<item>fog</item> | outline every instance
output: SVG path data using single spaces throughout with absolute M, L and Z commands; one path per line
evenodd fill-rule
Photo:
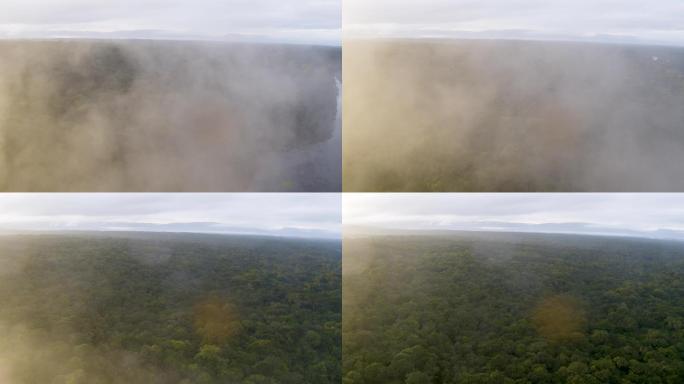
M 48 41 L 4 41 L 0 43 L 0 191 L 335 191 L 341 188 L 338 102 L 340 73 L 340 49 L 334 47 L 196 42 L 52 40 Z
M 684 191 L 681 165 L 684 160 L 684 52 L 682 48 L 588 43 L 470 40 L 422 40 L 350 39 L 345 41 L 344 70 L 344 190 L 354 191 Z
M 5 342 L 0 347 L 0 381 L 10 384 L 48 382 L 61 384 L 82 383 L 157 383 L 180 382 L 174 374 L 161 371 L 144 363 L 138 355 L 120 350 L 111 351 L 99 349 L 88 344 L 74 345 L 59 336 L 29 329 L 21 325 L 10 325 L 0 322 L 0 334 Z
M 0 275 L 2 282 L 0 289 L 4 304 L 0 314 L 0 382 L 9 384 L 40 383 L 70 384 L 74 383 L 156 383 L 181 382 L 174 369 L 161 370 L 146 362 L 142 354 L 77 338 L 81 328 L 89 324 L 86 313 L 93 310 L 101 299 L 91 295 L 96 286 L 84 287 L 82 282 L 94 278 L 99 280 L 100 286 L 110 284 L 102 281 L 103 275 L 98 277 L 87 267 L 69 271 L 63 255 L 53 249 L 53 253 L 47 253 L 39 244 L 46 241 L 57 244 L 59 237 L 17 236 L 1 236 L 0 241 Z M 122 250 L 133 254 L 146 263 L 159 263 L 152 258 L 171 251 L 161 239 L 157 244 L 124 243 Z M 90 252 L 91 260 L 106 257 L 98 245 L 97 237 L 84 238 L 65 237 L 71 244 L 72 257 L 79 257 Z M 46 278 L 47 271 L 40 266 L 47 262 L 53 266 L 51 273 L 65 277 L 62 279 Z M 39 326 L 46 323 L 51 327 Z M 96 340 L 96 335 L 88 335 Z M 72 278 L 75 273 L 79 279 Z

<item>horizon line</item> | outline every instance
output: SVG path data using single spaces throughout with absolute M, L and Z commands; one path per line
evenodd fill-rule
M 138 37 L 130 36 L 126 37 L 110 36 L 58 36 L 32 37 L 10 36 L 0 35 L 0 41 L 28 41 L 35 42 L 58 41 L 67 41 L 71 40 L 78 41 L 141 41 L 148 42 L 209 43 L 246 44 L 263 45 L 290 45 L 303 46 L 326 47 L 342 47 L 342 41 L 334 43 L 310 42 L 304 41 L 300 42 L 289 40 L 240 38 L 197 38 L 193 37 L 189 38 L 169 37 Z
M 419 233 L 444 232 L 490 233 L 513 234 L 561 235 L 574 236 L 608 237 L 613 238 L 644 239 L 650 240 L 665 241 L 684 242 L 684 238 L 660 236 L 648 236 L 648 232 L 644 232 L 644 235 L 639 235 L 639 232 L 633 233 L 619 233 L 597 232 L 593 233 L 587 232 L 555 231 L 538 231 L 516 230 L 507 229 L 503 230 L 478 228 L 476 229 L 463 229 L 443 228 L 439 229 L 411 228 L 397 228 L 377 226 L 349 225 L 360 229 L 352 231 L 361 235 L 367 236 L 379 235 L 372 233 L 372 231 L 401 232 L 415 232 Z M 399 236 L 399 234 L 381 234 L 380 235 Z M 342 237 L 345 238 L 345 232 L 343 228 Z
M 115 229 L 19 229 L 18 229 L 0 229 L 0 236 L 15 235 L 35 235 L 58 234 L 71 234 L 108 233 L 131 234 L 135 233 L 150 234 L 176 234 L 193 235 L 234 236 L 263 237 L 290 239 L 315 240 L 341 240 L 341 234 L 336 234 L 333 236 L 311 236 L 289 235 L 272 233 L 250 232 L 213 232 L 191 231 L 136 230 L 132 229 L 119 230 Z
M 343 46 L 345 41 L 363 40 L 367 41 L 374 40 L 400 40 L 417 41 L 421 40 L 444 41 L 457 41 L 461 40 L 480 41 L 528 42 L 547 43 L 566 43 L 587 44 L 604 45 L 627 46 L 657 47 L 676 48 L 684 48 L 684 41 L 677 43 L 668 43 L 661 41 L 639 40 L 620 40 L 581 38 L 576 38 L 530 37 L 515 37 L 471 36 L 458 35 L 450 36 L 407 36 L 385 35 L 370 36 L 365 34 L 355 36 L 348 33 L 347 36 L 343 36 Z

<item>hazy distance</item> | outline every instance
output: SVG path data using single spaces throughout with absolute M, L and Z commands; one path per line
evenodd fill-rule
M 31 1 L 5 0 L 0 5 L 0 38 L 53 38 L 150 39 L 279 42 L 311 44 L 339 45 L 341 30 L 341 6 L 339 0 L 250 0 L 233 0 L 228 2 L 219 0 L 201 0 L 197 1 L 171 0 L 162 1 L 154 0 L 100 0 L 96 2 L 85 0 L 35 0 Z
M 341 217 L 340 194 L 137 194 L 3 194 L 0 198 L 0 229 L 1 233 L 56 231 L 114 231 L 181 232 L 227 234 L 244 234 L 295 237 L 328 238 L 339 238 Z
M 390 231 L 457 231 L 559 233 L 657 238 L 684 240 L 684 197 L 677 194 L 487 194 L 422 193 L 418 194 L 344 194 L 343 199 L 343 212 L 344 234 L 352 236 L 367 233 L 372 234 Z
M 552 40 L 679 45 L 684 45 L 684 4 L 676 0 L 664 0 L 648 3 L 636 0 L 554 0 L 550 1 L 522 0 L 511 1 L 501 0 L 472 1 L 468 0 L 379 0 L 375 1 L 352 0 L 344 2 L 344 20 L 345 38 L 373 38 L 384 37 L 407 38 L 474 38 Z

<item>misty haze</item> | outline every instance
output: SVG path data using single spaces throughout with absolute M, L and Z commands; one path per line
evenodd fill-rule
M 682 166 L 684 158 L 684 48 L 588 43 L 476 40 L 448 40 L 351 39 L 345 42 L 344 69 L 344 190 L 349 191 L 683 191 Z
M 331 241 L 248 236 L 106 232 L 0 235 L 0 382 L 4 384 L 91 384 L 95 383 L 148 384 L 232 383 L 261 384 L 340 383 L 341 329 L 341 253 L 339 241 Z
M 341 52 L 338 47 L 201 42 L 63 40 L 29 41 L 0 41 L 0 191 L 339 191 L 341 187 L 341 150 L 338 109 Z

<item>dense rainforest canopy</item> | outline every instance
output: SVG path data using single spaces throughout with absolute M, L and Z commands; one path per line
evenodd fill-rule
M 174 234 L 106 234 L 0 236 L 0 382 L 9 384 L 184 383 L 238 383 L 261 384 L 339 383 L 341 379 L 341 254 L 339 241 L 283 239 L 263 237 Z
M 374 384 L 485 383 L 571 383 L 575 384 L 632 383 L 684 383 L 684 244 L 676 242 L 612 237 L 534 234 L 471 233 L 454 232 L 417 235 L 357 237 L 344 241 L 343 361 L 344 383 Z

